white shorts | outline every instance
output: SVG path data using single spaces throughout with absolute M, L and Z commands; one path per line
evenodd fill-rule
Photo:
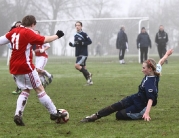
M 32 72 L 27 74 L 19 75 L 13 75 L 15 81 L 18 87 L 19 88 L 23 90 L 26 89 L 31 89 L 39 87 L 41 84 L 41 82 L 38 74 L 36 70 L 36 69 Z
M 47 60 L 49 60 L 45 57 L 41 56 L 36 56 L 35 63 L 36 68 L 41 69 L 39 70 L 44 70 L 45 65 L 47 64 Z

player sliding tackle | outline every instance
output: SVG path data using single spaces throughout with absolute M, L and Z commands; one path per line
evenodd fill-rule
M 57 30 L 56 35 L 48 36 L 41 36 L 33 32 L 36 24 L 36 18 L 32 15 L 28 15 L 23 18 L 21 26 L 13 29 L 3 36 L 0 37 L 0 45 L 2 45 L 6 44 L 10 42 L 12 46 L 12 53 L 10 61 L 10 73 L 13 74 L 14 80 L 15 80 L 17 85 L 22 91 L 17 100 L 16 111 L 15 110 L 14 122 L 19 126 L 24 126 L 22 119 L 23 114 L 28 98 L 30 94 L 30 90 L 33 89 L 36 91 L 39 100 L 42 105 L 44 105 L 50 114 L 50 119 L 52 120 L 56 120 L 60 118 L 64 117 L 68 114 L 66 114 L 59 112 L 49 96 L 47 94 L 44 89 L 44 88 L 41 83 L 40 79 L 33 63 L 32 62 L 32 45 L 41 45 L 45 43 L 51 42 L 64 36 L 64 32 Z
M 166 53 L 163 57 L 163 58 L 159 60 L 158 65 L 153 59 L 149 59 L 143 62 L 142 69 L 144 76 L 140 85 L 137 93 L 132 95 L 128 96 L 120 101 L 115 103 L 100 110 L 96 113 L 81 120 L 81 122 L 93 122 L 96 120 L 109 115 L 115 112 L 116 112 L 116 119 L 119 120 L 135 119 L 139 119 L 143 118 L 146 121 L 150 121 L 151 119 L 149 114 L 152 106 L 154 106 L 157 104 L 158 90 L 158 86 L 160 74 L 162 69 L 162 65 L 173 52 L 172 48 L 166 52 Z

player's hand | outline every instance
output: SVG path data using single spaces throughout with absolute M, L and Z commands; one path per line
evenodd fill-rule
M 143 117 L 141 117 L 145 120 L 143 121 L 150 121 L 151 119 L 149 115 L 150 114 L 144 113 Z
M 173 53 L 173 49 L 168 49 L 170 50 L 167 50 L 166 54 L 169 56 Z
M 73 47 L 72 46 L 74 45 L 70 42 L 69 41 L 69 46 Z
M 127 52 L 129 52 L 129 49 L 126 49 Z
M 64 37 L 64 35 L 63 31 L 59 30 L 56 32 L 56 36 L 57 34 L 58 38 L 61 38 L 63 35 Z

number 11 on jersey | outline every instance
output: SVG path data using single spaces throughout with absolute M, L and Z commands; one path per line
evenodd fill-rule
M 17 34 L 17 36 L 15 32 L 11 37 L 12 37 L 12 41 L 11 39 L 12 45 L 12 49 L 14 49 L 18 50 L 19 46 L 19 36 L 21 35 Z

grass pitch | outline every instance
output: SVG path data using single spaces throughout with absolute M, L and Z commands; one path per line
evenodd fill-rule
M 149 123 L 142 120 L 132 121 L 115 121 L 115 113 L 109 116 L 101 119 L 93 123 L 81 123 L 79 122 L 82 118 L 95 112 L 102 108 L 120 100 L 124 97 L 132 94 L 138 92 L 138 87 L 143 77 L 141 70 L 141 64 L 137 64 L 137 57 L 126 57 L 127 61 L 126 65 L 120 65 L 118 61 L 118 57 L 89 57 L 87 64 L 88 70 L 93 73 L 94 86 L 84 86 L 85 80 L 82 74 L 78 71 L 74 69 L 75 58 L 50 57 L 46 69 L 55 76 L 51 85 L 47 86 L 46 91 L 57 107 L 66 109 L 70 114 L 70 119 L 68 123 L 64 124 L 56 124 L 49 119 L 49 115 L 45 108 L 40 104 L 34 91 L 32 91 L 29 97 L 26 108 L 24 113 L 23 120 L 26 126 L 24 127 L 17 127 L 13 121 L 16 104 L 16 102 L 18 95 L 12 95 L 11 93 L 16 87 L 11 75 L 9 74 L 8 67 L 5 59 L 0 59 L 0 82 L 1 86 L 0 107 L 0 137 L 5 138 L 12 138 L 16 137 L 21 138 L 47 138 L 45 137 L 64 138 L 68 137 L 71 138 L 160 138 L 164 137 L 171 138 L 178 138 L 179 134 L 179 118 L 178 114 L 179 110 L 179 80 L 178 82 L 179 74 L 179 60 L 177 55 L 174 55 L 169 58 L 169 64 L 164 64 L 163 67 L 162 74 L 159 85 L 159 97 L 157 106 L 152 108 L 150 115 L 152 119 Z M 159 60 L 157 56 L 153 56 L 154 59 Z

